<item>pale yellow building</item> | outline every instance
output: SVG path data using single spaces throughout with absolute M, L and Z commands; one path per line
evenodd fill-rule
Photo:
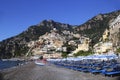
M 95 44 L 94 48 L 94 52 L 98 54 L 104 53 L 108 53 L 106 52 L 113 50 L 112 44 L 113 46 L 112 42 L 101 42 L 96 44 Z
M 107 41 L 109 38 L 109 30 L 107 28 L 103 34 L 102 39 L 103 37 L 103 41 Z
M 80 51 L 88 51 L 89 49 L 89 47 L 90 39 L 85 37 L 82 39 L 81 40 L 81 44 L 78 44 L 78 48 L 74 51 L 72 52 L 75 53 L 76 53 Z

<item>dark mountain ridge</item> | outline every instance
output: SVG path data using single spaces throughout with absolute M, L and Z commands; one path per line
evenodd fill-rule
M 86 36 L 90 38 L 95 42 L 93 43 L 97 43 L 102 36 L 102 35 L 105 30 L 105 29 L 109 28 L 109 23 L 110 23 L 120 14 L 120 10 L 117 11 L 116 11 L 109 13 L 103 14 L 99 14 L 96 16 L 92 18 L 83 24 L 79 26 L 74 29 L 75 31 L 76 32 L 80 34 L 86 35 Z
M 19 56 L 24 56 L 27 52 L 29 48 L 28 49 L 27 43 L 31 41 L 37 40 L 40 36 L 45 34 L 47 31 L 48 33 L 55 28 L 59 31 L 60 34 L 63 30 L 65 30 L 70 31 L 76 33 L 78 33 L 82 35 L 85 35 L 90 38 L 94 41 L 94 44 L 97 43 L 102 35 L 106 28 L 109 28 L 109 23 L 113 20 L 120 14 L 120 9 L 119 11 L 115 11 L 110 13 L 104 14 L 100 14 L 92 18 L 83 24 L 76 27 L 75 27 L 72 25 L 56 22 L 52 20 L 44 20 L 39 24 L 31 26 L 25 31 L 16 36 L 9 38 L 0 42 L 0 58 L 9 58 Z
M 62 23 L 56 22 L 52 20 L 45 20 L 40 23 L 41 24 L 31 26 L 25 31 L 16 36 L 9 38 L 0 42 L 0 58 L 9 58 L 19 56 L 24 56 L 27 52 L 29 48 L 27 47 L 27 43 L 31 41 L 36 40 L 42 35 L 43 35 L 47 32 L 49 32 L 55 28 L 59 31 L 59 33 L 63 31 L 64 30 L 72 31 L 73 29 L 71 25 Z

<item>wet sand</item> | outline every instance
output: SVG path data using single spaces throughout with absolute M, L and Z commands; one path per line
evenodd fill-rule
M 86 73 L 72 70 L 60 67 L 54 66 L 56 65 L 48 64 L 45 66 L 40 66 L 36 65 L 32 62 L 21 66 L 19 66 L 15 68 L 8 69 L 6 70 L 0 71 L 0 80 L 120 80 L 120 76 L 110 77 L 106 77 L 100 74 L 95 75 L 90 73 Z

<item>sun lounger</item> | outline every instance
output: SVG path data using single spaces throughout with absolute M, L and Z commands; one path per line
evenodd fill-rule
M 94 73 L 92 74 L 97 73 L 101 73 L 102 70 L 91 70 L 88 72 Z
M 110 72 L 102 72 L 102 75 L 103 73 L 106 77 L 106 75 L 110 75 L 112 78 L 112 75 L 120 74 L 120 71 L 112 71 Z

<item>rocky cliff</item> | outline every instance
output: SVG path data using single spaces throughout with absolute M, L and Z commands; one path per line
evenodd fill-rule
M 67 30 L 72 31 L 72 27 L 71 25 L 57 22 L 55 22 L 52 20 L 45 20 L 43 21 L 39 24 L 31 26 L 25 31 L 16 36 L 9 38 L 0 42 L 0 58 L 7 58 L 19 56 L 23 56 L 28 52 L 29 48 L 27 45 L 28 45 L 28 42 L 33 41 L 39 39 L 40 36 L 45 34 L 47 31 L 48 33 L 54 28 L 55 28 L 60 31 L 59 32 L 60 34 L 63 30 Z
M 92 18 L 83 24 L 75 28 L 75 31 L 78 33 L 85 35 L 93 40 L 94 43 L 97 43 L 102 36 L 104 31 L 108 28 L 109 28 L 110 23 L 120 14 L 120 9 L 119 11 L 115 11 L 110 13 L 102 14 L 100 14 Z
M 45 34 L 46 34 L 46 32 L 48 33 L 55 28 L 57 29 L 59 34 L 64 30 L 69 31 L 75 33 L 82 34 L 80 35 L 85 35 L 90 38 L 92 39 L 93 43 L 94 44 L 98 42 L 103 33 L 106 29 L 107 28 L 109 28 L 109 24 L 120 14 L 120 9 L 119 11 L 115 11 L 110 13 L 104 14 L 100 14 L 92 18 L 85 23 L 76 27 L 72 26 L 72 25 L 56 22 L 52 20 L 45 20 L 40 23 L 36 25 L 31 26 L 25 31 L 16 36 L 9 38 L 0 42 L 0 58 L 7 58 L 19 56 L 23 56 L 27 53 L 29 49 L 28 44 L 30 41 L 34 41 L 39 39 L 39 37 Z
M 114 21 L 110 23 L 110 28 L 109 26 L 110 30 L 109 28 L 110 33 L 110 37 L 109 38 L 112 42 L 113 43 L 113 47 L 115 47 L 120 48 L 120 14 L 118 17 L 113 20 Z

